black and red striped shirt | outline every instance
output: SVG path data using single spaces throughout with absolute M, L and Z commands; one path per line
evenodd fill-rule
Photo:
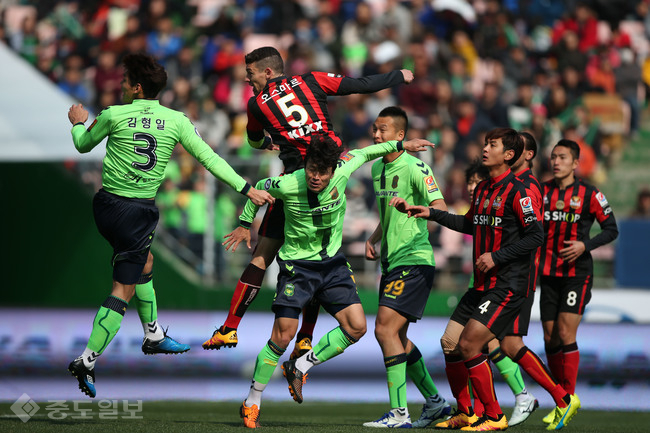
M 528 168 L 515 174 L 516 177 L 521 180 L 525 187 L 528 194 L 531 198 L 535 207 L 539 210 L 540 215 L 543 214 L 542 191 L 542 187 L 530 168 Z M 530 283 L 534 290 L 536 286 L 539 269 L 542 248 L 540 246 L 536 251 L 534 260 L 531 264 L 530 271 L 530 276 L 531 280 Z
M 543 204 L 544 210 L 543 219 L 545 238 L 540 268 L 543 276 L 565 277 L 582 276 L 592 275 L 593 271 L 593 261 L 590 251 L 615 239 L 618 235 L 618 230 L 612 209 L 606 198 L 596 187 L 576 178 L 574 182 L 562 190 L 554 180 L 543 183 Z M 559 251 L 566 247 L 564 241 L 582 241 L 585 245 L 585 252 L 572 263 L 566 262 L 559 256 Z M 595 220 L 599 222 L 602 231 L 593 238 L 589 239 L 589 232 Z
M 510 290 L 527 296 L 534 288 L 531 281 L 531 263 L 534 263 L 535 252 L 543 241 L 543 231 L 539 209 L 535 208 L 532 199 L 528 194 L 525 185 L 508 170 L 496 178 L 485 180 L 478 184 L 474 192 L 474 200 L 465 216 L 455 215 L 435 209 L 430 209 L 431 218 L 452 229 L 473 235 L 473 262 L 486 252 L 491 252 L 495 267 L 483 273 L 474 267 L 474 290 L 485 291 L 497 288 Z
M 351 78 L 331 73 L 315 72 L 288 77 L 284 76 L 271 79 L 259 94 L 249 99 L 247 111 L 248 115 L 247 133 L 250 139 L 257 141 L 263 139 L 265 130 L 269 133 L 274 144 L 280 146 L 280 158 L 284 164 L 286 174 L 303 167 L 306 150 L 310 143 L 312 133 L 318 132 L 327 134 L 342 147 L 342 141 L 333 130 L 327 106 L 327 95 L 346 95 L 354 93 L 370 93 L 403 83 L 405 78 L 400 70 L 388 73 L 358 78 Z

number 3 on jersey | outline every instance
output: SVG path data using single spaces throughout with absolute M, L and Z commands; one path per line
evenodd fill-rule
M 293 93 L 290 93 L 277 100 L 277 103 L 280 108 L 287 119 L 290 125 L 295 128 L 299 128 L 307 122 L 309 116 L 307 112 L 303 106 L 299 105 L 287 105 L 297 96 Z
M 139 132 L 133 134 L 133 141 L 143 141 L 148 145 L 145 147 L 134 145 L 134 152 L 139 155 L 147 157 L 147 161 L 144 163 L 140 163 L 135 161 L 131 163 L 133 167 L 143 171 L 149 171 L 153 169 L 157 162 L 157 157 L 155 153 L 157 142 L 156 138 L 152 134 Z

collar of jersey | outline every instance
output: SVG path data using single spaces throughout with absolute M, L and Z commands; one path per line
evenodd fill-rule
M 501 183 L 512 173 L 509 167 L 504 173 L 495 178 L 491 178 L 490 181 L 490 186 L 493 187 L 500 183 Z

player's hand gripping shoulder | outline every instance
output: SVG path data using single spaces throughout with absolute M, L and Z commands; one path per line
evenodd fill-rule
M 414 79 L 414 75 L 413 72 L 407 69 L 402 69 L 401 71 L 404 77 L 404 81 L 406 84 L 410 84 Z
M 246 242 L 248 249 L 251 249 L 251 237 L 250 230 L 244 227 L 240 226 L 228 234 L 224 235 L 225 240 L 222 244 L 227 252 L 232 246 L 232 251 L 235 252 L 238 246 L 242 241 Z
M 272 204 L 276 199 L 266 191 L 256 189 L 252 186 L 246 194 L 246 195 L 255 205 L 260 206 L 264 205 L 266 203 Z
M 72 125 L 79 123 L 84 123 L 88 120 L 89 112 L 85 109 L 84 109 L 82 104 L 75 104 L 70 107 L 68 114 L 68 118 Z
M 428 218 L 430 214 L 429 211 L 429 207 L 425 206 L 417 205 L 409 205 L 406 200 L 400 197 L 393 197 L 389 203 L 389 205 L 395 207 L 399 212 L 406 213 L 409 217 L 422 218 Z
M 435 148 L 435 144 L 432 143 L 427 140 L 423 139 L 411 139 L 413 140 L 404 141 L 402 144 L 404 149 L 410 152 L 417 152 L 426 150 L 428 147 Z

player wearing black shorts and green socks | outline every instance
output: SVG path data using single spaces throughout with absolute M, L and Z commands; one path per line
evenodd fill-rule
M 315 298 L 341 325 L 330 331 L 309 351 L 296 359 L 284 362 L 282 366 L 294 401 L 303 402 L 302 388 L 309 369 L 336 356 L 361 338 L 366 332 L 365 316 L 357 293 L 352 270 L 341 252 L 343 219 L 346 207 L 345 189 L 350 175 L 364 163 L 381 156 L 404 149 L 411 151 L 423 150 L 432 144 L 422 139 L 408 142 L 393 141 L 351 151 L 340 157 L 340 149 L 331 138 L 322 134 L 313 136 L 305 158 L 305 168 L 283 176 L 265 179 L 258 182 L 257 187 L 266 189 L 273 197 L 283 200 L 285 217 L 285 241 L 277 255 L 280 269 L 273 307 L 275 318 L 271 337 L 258 356 L 253 379 L 248 396 L 240 408 L 240 414 L 248 428 L 258 428 L 262 394 L 280 358 L 297 332 L 299 314 L 309 301 Z M 259 207 L 248 201 L 240 218 L 240 226 L 227 236 L 226 248 L 235 247 L 243 241 L 250 245 L 250 227 Z
M 96 396 L 94 368 L 95 362 L 117 333 L 129 302 L 135 296 L 135 302 L 145 333 L 142 350 L 145 354 L 166 353 L 170 354 L 186 352 L 191 348 L 168 337 L 157 322 L 157 308 L 152 279 L 153 256 L 149 251 L 160 215 L 153 199 L 164 178 L 164 170 L 178 142 L 215 176 L 260 205 L 274 200 L 268 193 L 254 189 L 204 142 L 189 119 L 182 113 L 162 106 L 155 98 L 166 84 L 167 73 L 150 55 L 132 54 L 124 58 L 123 105 L 107 107 L 86 130 L 84 126 L 89 114 L 80 104 L 72 106 L 68 113 L 74 145 L 80 153 L 89 152 L 107 137 L 106 154 L 103 160 L 102 187 L 93 198 L 93 213 L 98 230 L 113 248 L 113 281 L 111 293 L 103 303 L 95 317 L 88 344 L 82 355 L 69 364 L 68 370 L 78 379 L 80 390 L 91 397 Z
M 411 218 L 387 205 L 393 196 L 404 197 L 407 201 L 447 210 L 446 206 L 430 167 L 420 160 L 403 151 L 388 154 L 372 165 L 372 176 L 381 222 L 366 243 L 366 258 L 370 260 L 379 259 L 374 245 L 381 240 L 381 262 L 382 274 L 379 291 L 379 305 L 375 326 L 375 335 L 382 350 L 386 370 L 391 410 L 375 421 L 364 423 L 365 427 L 422 428 L 451 413 L 451 407 L 438 391 L 429 373 L 419 350 L 407 336 L 409 324 L 421 318 L 432 286 L 435 269 L 435 261 L 426 222 Z M 408 118 L 403 109 L 394 106 L 382 109 L 373 125 L 373 138 L 375 143 L 404 139 L 408 128 Z M 412 379 L 426 400 L 420 418 L 411 424 L 406 398 L 406 375 Z

